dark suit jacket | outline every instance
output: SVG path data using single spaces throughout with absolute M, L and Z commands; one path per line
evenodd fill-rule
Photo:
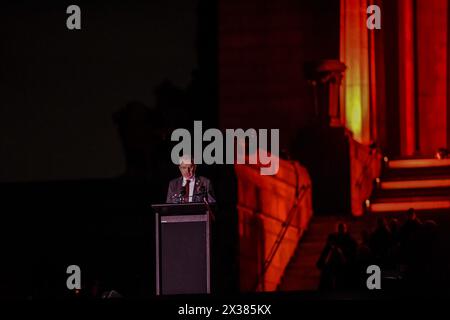
M 202 192 L 208 194 L 208 203 L 215 203 L 215 197 L 212 185 L 209 179 L 202 176 L 195 176 L 195 183 L 192 202 L 203 202 Z M 183 178 L 179 177 L 170 181 L 167 194 L 166 203 L 180 203 L 180 192 L 182 189 Z

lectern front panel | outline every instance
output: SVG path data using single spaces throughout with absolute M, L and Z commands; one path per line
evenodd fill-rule
M 178 216 L 162 216 L 160 227 L 160 258 L 161 294 L 186 294 L 205 293 L 209 292 L 209 285 L 208 281 L 209 275 L 209 259 L 208 255 L 209 249 L 209 243 L 207 234 L 208 230 L 206 215 L 182 215 Z

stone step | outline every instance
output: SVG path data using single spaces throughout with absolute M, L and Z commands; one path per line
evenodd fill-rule
M 446 166 L 441 167 L 417 168 L 406 168 L 388 169 L 384 169 L 381 179 L 382 178 L 387 181 L 404 180 L 425 179 L 429 179 L 445 177 L 450 177 L 450 167 Z
M 380 189 L 374 190 L 372 198 L 375 203 L 377 199 L 403 198 L 424 197 L 430 197 L 434 196 L 443 197 L 447 196 L 450 197 L 450 187 L 439 187 L 435 188 L 422 188 L 400 189 Z
M 400 159 L 392 160 L 388 161 L 387 166 L 388 169 L 414 169 L 443 168 L 447 167 L 450 168 L 450 159 L 423 158 L 418 158 L 414 159 Z
M 373 213 L 386 212 L 406 212 L 409 208 L 413 208 L 418 211 L 427 210 L 445 210 L 450 209 L 450 197 L 403 197 L 401 198 L 389 198 L 375 199 L 374 202 L 370 203 L 369 211 Z

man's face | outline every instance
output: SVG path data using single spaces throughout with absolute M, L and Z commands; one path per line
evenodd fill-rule
M 185 179 L 189 179 L 193 177 L 194 176 L 196 167 L 195 164 L 182 162 L 179 167 L 180 171 L 182 175 Z

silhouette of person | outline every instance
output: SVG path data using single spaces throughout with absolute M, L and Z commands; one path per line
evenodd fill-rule
M 402 253 L 402 257 L 404 261 L 408 264 L 413 262 L 415 254 L 415 249 L 417 246 L 419 231 L 421 224 L 420 220 L 417 217 L 415 210 L 411 207 L 407 212 L 407 218 L 400 229 L 400 235 L 399 233 L 400 240 L 400 244 Z
M 353 285 L 354 271 L 354 264 L 356 256 L 357 243 L 347 230 L 347 226 L 345 223 L 339 222 L 336 227 L 337 231 L 329 235 L 325 246 L 316 265 L 321 271 L 321 277 L 319 289 L 323 290 L 332 289 L 343 289 Z
M 370 248 L 376 259 L 377 263 L 384 264 L 387 262 L 389 251 L 392 246 L 392 236 L 390 231 L 384 218 L 377 218 L 377 225 L 374 231 L 370 237 L 369 244 Z

